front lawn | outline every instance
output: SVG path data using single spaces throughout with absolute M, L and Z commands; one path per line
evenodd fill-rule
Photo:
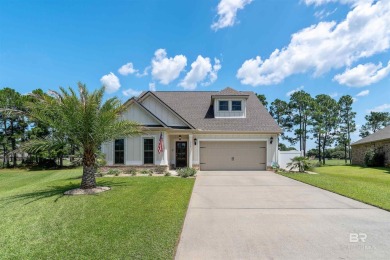
M 314 172 L 318 173 L 317 175 L 298 173 L 283 173 L 282 175 L 334 192 L 346 196 L 390 211 L 390 168 L 366 168 L 358 166 L 325 166 L 321 167 L 315 168 Z
M 96 195 L 70 196 L 62 196 L 63 192 L 80 185 L 81 169 L 71 170 L 36 171 L 14 170 L 0 170 L 0 259 L 172 259 L 183 223 L 193 185 L 195 179 L 188 179 L 168 177 L 148 177 L 98 178 L 98 185 L 110 186 L 113 190 Z

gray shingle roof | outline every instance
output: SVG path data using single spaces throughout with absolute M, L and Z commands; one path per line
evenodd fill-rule
M 238 91 L 230 87 L 226 87 L 226 88 L 212 95 L 215 96 L 236 96 L 249 95 L 247 94 L 242 93 L 244 92 Z
M 152 93 L 170 107 L 184 119 L 197 129 L 208 131 L 239 131 L 256 132 L 279 133 L 282 131 L 275 121 L 261 103 L 253 92 L 240 92 L 233 90 L 240 95 L 248 95 L 246 111 L 246 118 L 214 118 L 214 111 L 211 99 L 212 96 L 218 94 L 219 92 L 204 92 L 198 91 L 188 92 L 181 91 L 171 92 L 157 91 Z M 229 95 L 233 95 L 229 89 Z
M 356 142 L 351 145 L 354 145 L 369 143 L 379 141 L 387 139 L 390 139 L 390 126 L 388 126 L 384 128 L 364 138 L 363 138 Z

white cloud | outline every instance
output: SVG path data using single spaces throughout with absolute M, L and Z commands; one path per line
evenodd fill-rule
M 174 80 L 179 77 L 180 72 L 184 69 L 187 64 L 187 58 L 183 55 L 177 55 L 174 57 L 167 57 L 167 53 L 165 49 L 157 49 L 154 57 L 152 60 L 152 73 L 153 77 L 161 83 L 166 85 Z
M 336 92 L 334 92 L 328 95 L 332 98 L 336 98 L 339 94 Z
M 137 72 L 139 71 L 135 69 L 133 65 L 134 64 L 130 62 L 122 66 L 118 69 L 118 72 L 122 75 L 126 76 L 127 75 L 132 74 L 136 72 Z
M 348 66 L 362 58 L 366 58 L 385 51 L 389 49 L 390 43 L 390 1 L 378 1 L 372 4 L 368 3 L 359 3 L 348 13 L 346 19 L 338 23 L 334 21 L 328 22 L 321 22 L 306 28 L 292 35 L 289 45 L 280 50 L 276 49 L 269 58 L 264 60 L 259 56 L 245 61 L 239 69 L 236 76 L 240 79 L 242 84 L 247 84 L 255 86 L 277 84 L 281 82 L 286 78 L 294 74 L 314 72 L 314 76 L 319 76 L 333 69 L 337 69 Z M 308 1 L 308 3 L 322 3 L 325 1 Z
M 133 96 L 137 96 L 141 94 L 143 92 L 141 91 L 134 90 L 130 88 L 129 89 L 122 91 L 122 92 L 124 96 L 128 96 L 132 97 Z
M 342 4 L 351 4 L 368 3 L 366 2 L 370 3 L 374 1 L 372 0 L 305 0 L 303 1 L 307 4 L 305 5 L 313 5 L 318 6 L 330 3 L 334 3 L 338 2 Z
M 361 87 L 370 85 L 379 81 L 386 77 L 390 72 L 390 60 L 386 67 L 382 67 L 382 62 L 377 65 L 373 64 L 374 63 L 361 64 L 351 69 L 347 69 L 341 74 L 337 74 L 334 78 L 339 84 L 346 85 L 352 87 Z
M 215 58 L 214 57 L 214 62 L 213 69 L 210 71 L 209 76 L 209 81 L 202 84 L 206 86 L 211 84 L 217 80 L 218 76 L 218 72 L 221 68 L 222 67 L 219 59 Z
M 287 95 L 288 97 L 292 95 L 294 93 L 304 89 L 304 86 L 301 86 L 297 88 L 290 91 L 286 93 L 286 97 Z
M 149 90 L 152 91 L 156 91 L 156 84 L 154 82 L 150 82 L 152 83 L 149 83 Z
M 369 90 L 365 90 L 360 92 L 355 96 L 360 97 L 361 97 L 369 95 L 370 90 L 369 92 Z
M 355 97 L 352 97 L 353 103 L 357 102 L 359 100 Z
M 152 66 L 147 66 L 143 71 L 141 74 L 137 69 L 136 76 L 138 77 L 142 77 L 147 76 L 149 71 L 151 67 Z
M 324 9 L 319 11 L 316 11 L 314 14 L 315 17 L 321 20 L 331 15 L 337 11 L 337 8 L 333 9 L 332 11 L 328 11 Z
M 221 0 L 218 5 L 217 10 L 218 16 L 218 20 L 211 25 L 211 28 L 216 31 L 223 28 L 232 26 L 235 24 L 236 20 L 237 11 L 244 8 L 246 4 L 250 4 L 253 0 Z
M 179 83 L 179 87 L 180 86 L 187 90 L 193 90 L 197 87 L 200 82 L 203 85 L 209 85 L 214 82 L 217 78 L 217 72 L 221 67 L 219 59 L 215 59 L 215 63 L 212 67 L 210 58 L 206 57 L 205 58 L 199 55 L 195 61 L 191 65 L 191 69 L 186 75 L 183 80 Z
M 390 104 L 385 104 L 381 105 L 369 110 L 366 111 L 368 112 L 383 112 L 390 109 Z
M 121 85 L 119 79 L 114 73 L 110 72 L 109 74 L 105 75 L 100 79 L 101 83 L 105 86 L 105 91 L 108 93 L 113 93 L 117 91 L 120 87 Z

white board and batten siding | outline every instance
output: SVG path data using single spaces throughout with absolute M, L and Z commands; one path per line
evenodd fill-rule
M 168 135 L 163 131 L 164 147 L 164 151 L 160 155 L 157 151 L 160 135 L 161 132 L 149 132 L 151 133 L 146 133 L 140 136 L 130 137 L 123 138 L 125 139 L 124 147 L 125 165 L 143 165 L 143 138 L 154 138 L 154 159 L 155 165 L 168 165 L 168 156 L 166 148 L 168 144 Z M 106 156 L 107 165 L 114 165 L 114 141 L 103 143 L 102 147 L 102 151 Z
M 241 98 L 231 99 L 233 98 L 225 99 L 221 98 L 219 99 L 215 99 L 214 102 L 214 112 L 215 118 L 245 118 L 246 116 L 246 99 Z M 234 101 L 232 100 L 237 101 L 235 100 L 243 102 L 241 104 L 242 111 L 234 111 L 230 110 L 231 108 L 231 101 Z M 219 106 L 218 101 L 228 101 L 229 103 L 229 111 L 219 111 Z
M 145 125 L 161 125 L 161 123 L 152 116 L 150 114 L 146 113 L 144 109 L 142 108 L 137 104 L 132 104 L 123 112 L 122 117 L 124 119 L 137 122 L 138 124 Z
M 142 105 L 155 115 L 168 126 L 182 126 L 180 127 L 187 126 L 182 120 L 181 120 L 171 111 L 163 104 L 154 97 L 151 96 L 142 101 Z

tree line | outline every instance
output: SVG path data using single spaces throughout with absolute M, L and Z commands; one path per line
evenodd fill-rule
M 303 90 L 293 93 L 287 101 L 276 99 L 269 104 L 264 95 L 258 94 L 259 99 L 284 131 L 280 138 L 279 147 L 282 150 L 292 149 L 290 145 L 298 145 L 300 150 L 307 156 L 307 143 L 308 139 L 314 139 L 317 146 L 315 156 L 324 162 L 325 158 L 330 154 L 327 150 L 335 144 L 338 148 L 338 156 L 342 146 L 345 160 L 350 157 L 351 134 L 356 131 L 355 114 L 352 108 L 353 98 L 348 95 L 343 96 L 336 100 L 328 95 L 323 94 L 313 97 Z M 36 97 L 54 101 L 55 96 L 45 93 L 40 89 L 33 90 L 29 95 L 23 95 L 14 89 L 10 88 L 2 88 L 0 92 L 0 138 L 1 162 L 3 167 L 14 167 L 18 165 L 17 158 L 21 157 L 22 163 L 46 164 L 63 166 L 63 156 L 80 157 L 80 148 L 69 135 L 65 135 L 49 124 L 28 115 L 33 103 L 41 102 Z M 390 114 L 386 112 L 371 112 L 365 116 L 366 122 L 360 129 L 360 136 L 364 137 L 381 129 L 390 124 Z M 313 151 L 309 154 L 313 156 Z
M 355 119 L 357 113 L 353 111 L 352 105 L 354 101 L 350 95 L 346 95 L 342 96 L 337 100 L 328 95 L 324 94 L 317 95 L 313 97 L 307 92 L 300 90 L 290 95 L 289 100 L 276 99 L 269 104 L 265 96 L 261 94 L 256 95 L 262 103 L 269 111 L 278 124 L 285 131 L 280 135 L 279 150 L 292 150 L 286 145 L 298 145 L 304 156 L 314 156 L 318 158 L 319 162 L 325 163 L 325 159 L 336 153 L 338 158 L 343 157 L 347 164 L 347 159 L 351 160 L 351 134 L 357 131 Z M 360 129 L 359 137 L 365 137 L 377 131 L 390 124 L 390 114 L 387 112 L 377 112 L 371 111 L 365 118 L 366 122 Z M 316 150 L 307 151 L 307 143 L 310 139 L 314 140 L 316 146 Z M 341 149 L 345 155 L 339 154 Z M 330 148 L 335 145 L 336 148 Z M 330 152 L 331 149 L 336 150 Z

